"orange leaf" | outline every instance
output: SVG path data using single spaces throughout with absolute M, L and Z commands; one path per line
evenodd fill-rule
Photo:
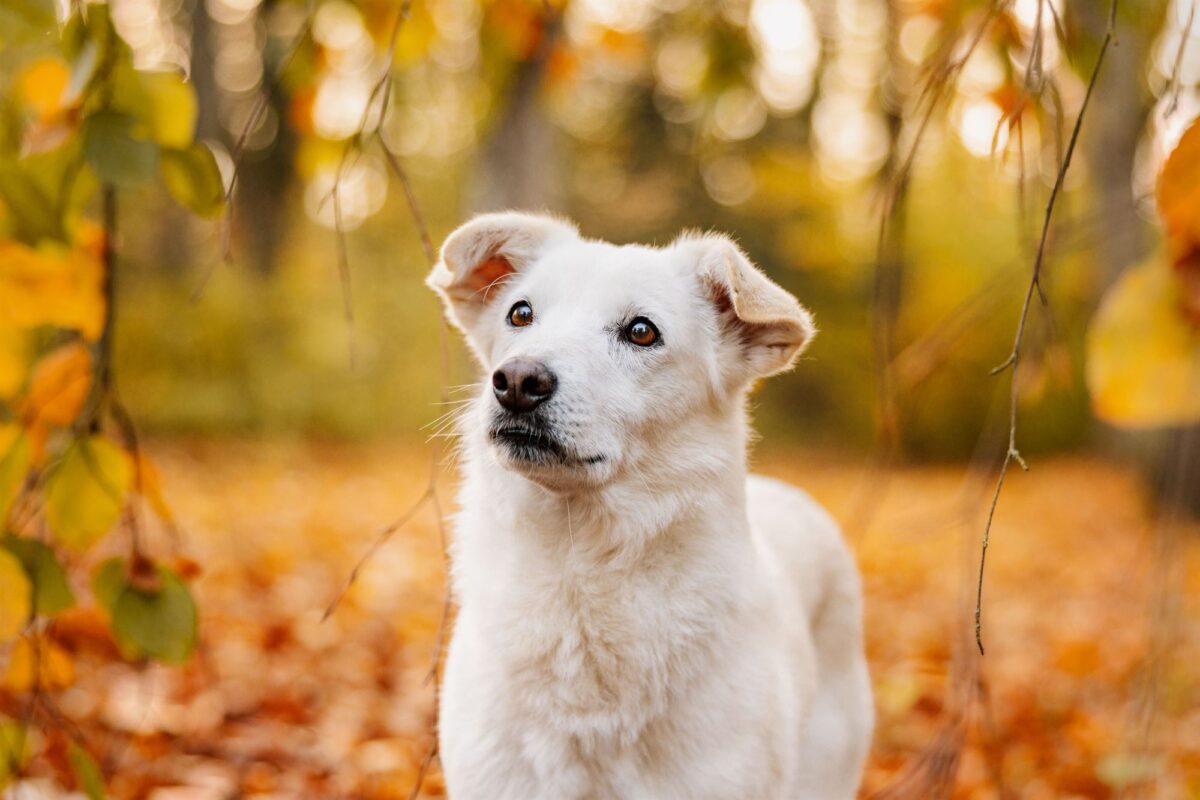
M 67 652 L 59 645 L 40 637 L 29 636 L 18 639 L 11 652 L 7 669 L 0 684 L 13 692 L 27 692 L 36 687 L 49 690 L 63 689 L 72 684 L 75 678 L 74 666 Z
M 28 391 L 22 403 L 21 414 L 28 428 L 66 427 L 72 424 L 80 412 L 89 392 L 92 381 L 91 357 L 87 347 L 78 342 L 72 342 L 53 351 L 41 359 L 34 368 Z
M 67 65 L 55 58 L 47 57 L 36 61 L 23 73 L 18 82 L 19 97 L 43 119 L 50 117 L 62 108 L 62 101 L 69 81 L 70 75 Z
M 1190 126 L 1168 158 L 1159 177 L 1157 192 L 1158 205 L 1174 255 L 1182 256 L 1200 245 L 1200 118 Z

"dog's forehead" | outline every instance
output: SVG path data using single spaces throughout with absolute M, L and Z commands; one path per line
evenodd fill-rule
M 600 241 L 583 241 L 553 250 L 545 255 L 529 273 L 529 286 L 536 290 L 581 301 L 592 300 L 598 302 L 628 302 L 654 296 L 668 297 L 681 295 L 681 280 L 685 274 L 672 250 L 640 245 L 616 245 Z

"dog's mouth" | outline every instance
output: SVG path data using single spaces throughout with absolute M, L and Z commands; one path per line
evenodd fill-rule
M 488 432 L 493 443 L 504 450 L 507 455 L 516 461 L 536 466 L 589 466 L 601 463 L 606 459 L 604 455 L 580 456 L 567 447 L 542 426 L 502 422 L 493 426 Z

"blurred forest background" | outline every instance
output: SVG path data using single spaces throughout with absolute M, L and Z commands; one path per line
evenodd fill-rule
M 876 291 L 876 248 L 884 187 L 917 133 L 900 120 L 928 84 L 926 61 L 970 32 L 988 3 L 782 0 L 699 4 L 601 0 L 548 11 L 535 1 L 415 3 L 396 39 L 387 115 L 379 121 L 380 92 L 366 121 L 363 110 L 383 71 L 397 7 L 394 3 L 315 3 L 277 2 L 125 0 L 112 5 L 112 19 L 140 68 L 182 70 L 196 91 L 195 136 L 212 149 L 227 181 L 241 163 L 227 265 L 221 227 L 171 205 L 155 182 L 123 196 L 120 377 L 134 417 L 149 431 L 406 435 L 428 421 L 438 390 L 435 306 L 420 283 L 427 267 L 400 188 L 376 144 L 344 161 L 347 139 L 365 128 L 403 159 L 435 243 L 472 212 L 505 207 L 546 208 L 578 219 L 585 233 L 618 241 L 665 241 L 685 227 L 733 231 L 756 260 L 816 311 L 823 334 L 812 365 L 764 388 L 761 417 L 770 438 L 863 448 L 873 441 L 875 407 L 869 317 Z M 957 76 L 915 156 L 909 196 L 894 338 L 906 450 L 916 456 L 954 457 L 971 453 L 992 402 L 994 382 L 982 378 L 1007 352 L 1044 197 L 1105 27 L 1107 3 L 1084 1 L 1065 9 L 1073 61 L 1061 53 L 1050 12 L 1045 12 L 1045 72 L 1064 111 L 1061 121 L 1025 98 L 1022 68 L 1040 3 L 1015 0 Z M 1102 75 L 1054 240 L 1055 266 L 1046 284 L 1057 326 L 1035 320 L 1039 342 L 1027 372 L 1025 446 L 1032 450 L 1069 448 L 1091 440 L 1082 353 L 1086 322 L 1120 271 L 1156 251 L 1152 187 L 1164 154 L 1197 111 L 1191 91 L 1179 94 L 1180 111 L 1162 120 L 1189 4 L 1139 1 L 1119 9 L 1120 41 Z M 349 255 L 354 325 L 345 323 L 330 189 L 337 180 Z M 5 64 L 14 74 L 39 54 L 10 33 Z M 1188 88 L 1200 70 L 1200 47 L 1183 55 L 1180 82 Z M 9 3 L 5 26 L 17 33 L 23 3 Z M 1023 137 L 999 124 L 1019 110 Z
M 0 513 L 7 531 L 0 557 L 0 785 L 9 797 L 398 797 L 440 794 L 432 751 L 433 692 L 427 674 L 443 611 L 440 515 L 451 504 L 454 464 L 437 460 L 436 424 L 449 391 L 476 378 L 457 341 L 445 360 L 435 298 L 421 285 L 439 241 L 473 212 L 511 207 L 560 211 L 593 237 L 666 243 L 685 227 L 723 230 L 815 313 L 821 334 L 798 369 L 755 393 L 761 468 L 809 486 L 844 522 L 867 576 L 869 644 L 882 719 L 866 787 L 884 797 L 1200 797 L 1200 563 L 1193 512 L 1200 496 L 1200 26 L 1192 0 L 371 0 L 3 0 L 0 22 Z M 995 532 L 983 635 L 998 646 L 981 660 L 971 639 L 980 539 Z M 331 618 L 323 616 L 368 549 L 372 556 Z M 995 472 L 1031 462 L 1000 491 Z

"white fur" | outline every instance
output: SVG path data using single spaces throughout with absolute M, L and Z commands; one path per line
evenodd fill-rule
M 788 368 L 813 333 L 811 318 L 788 294 L 771 282 L 724 236 L 687 236 L 662 249 L 583 240 L 567 222 L 511 213 L 478 217 L 451 236 L 430 280 L 486 370 L 480 393 L 461 420 L 464 473 L 452 552 L 452 588 L 460 609 L 446 661 L 439 722 L 441 760 L 452 800 L 772 798 L 838 800 L 854 798 L 873 727 L 873 708 L 862 646 L 860 579 L 835 523 L 809 496 L 784 484 L 746 474 L 745 394 L 753 379 Z M 541 411 L 565 447 L 559 463 L 531 463 L 490 440 L 489 425 L 499 408 L 486 375 L 513 356 L 542 361 L 558 375 L 558 390 Z M 636 314 L 652 319 L 663 337 L 661 346 L 641 349 L 621 339 L 621 326 Z M 508 309 L 520 299 L 532 304 L 534 323 L 521 329 L 507 325 Z

